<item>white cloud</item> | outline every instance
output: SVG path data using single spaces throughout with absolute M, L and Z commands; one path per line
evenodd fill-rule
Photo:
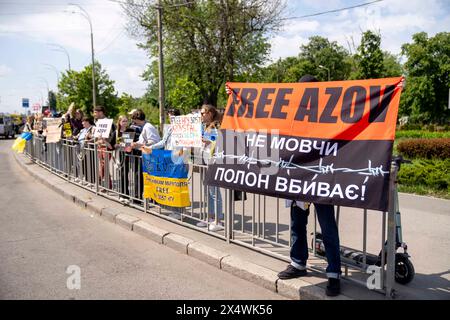
M 327 38 L 331 41 L 336 41 L 345 48 L 354 51 L 359 45 L 362 31 L 370 30 L 381 33 L 382 39 L 382 48 L 395 54 L 400 54 L 402 44 L 410 42 L 414 33 L 425 31 L 431 36 L 440 31 L 448 31 L 450 27 L 450 3 L 446 0 L 432 0 L 428 1 L 414 0 L 380 1 L 365 7 L 356 8 L 309 18 L 306 20 L 300 19 L 285 25 L 284 31 L 272 39 L 272 59 L 278 59 L 279 57 L 294 56 L 298 54 L 300 45 L 305 43 L 310 36 L 319 35 Z M 350 6 L 355 4 L 337 0 L 325 5 L 322 1 L 310 0 L 304 0 L 297 6 L 302 10 L 300 14 L 290 14 L 296 16 Z
M 9 67 L 5 65 L 1 64 L 3 65 L 0 65 L 0 77 L 8 76 L 8 75 L 12 74 L 13 70 Z

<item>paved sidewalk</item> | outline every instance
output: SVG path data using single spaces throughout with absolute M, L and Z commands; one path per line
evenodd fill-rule
M 244 247 L 228 243 L 212 236 L 180 225 L 141 211 L 123 205 L 76 186 L 53 174 L 47 170 L 34 163 L 27 157 L 23 155 L 15 155 L 16 160 L 25 171 L 38 181 L 62 195 L 69 201 L 73 202 L 82 208 L 87 214 L 91 214 L 106 221 L 114 223 L 130 231 L 156 242 L 167 246 L 205 262 L 225 271 L 275 292 L 284 297 L 295 299 L 332 299 L 336 300 L 361 299 L 386 299 L 382 294 L 370 291 L 363 287 L 346 280 L 342 279 L 342 294 L 334 299 L 325 295 L 326 278 L 324 274 L 312 271 L 307 277 L 289 280 L 279 280 L 276 274 L 287 266 L 286 262 L 267 256 Z

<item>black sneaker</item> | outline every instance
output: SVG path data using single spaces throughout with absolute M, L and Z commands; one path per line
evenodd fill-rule
M 340 279 L 334 278 L 329 278 L 328 280 L 328 284 L 326 288 L 326 295 L 329 296 L 336 296 L 340 294 Z
M 300 277 L 305 276 L 307 275 L 307 271 L 306 269 L 302 270 L 298 269 L 291 265 L 288 265 L 286 269 L 278 274 L 278 277 L 283 280 L 287 279 L 291 279 Z

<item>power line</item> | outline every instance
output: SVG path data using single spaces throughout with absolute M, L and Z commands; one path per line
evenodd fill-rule
M 108 1 L 125 5 L 131 5 L 131 6 L 147 8 L 147 7 L 158 8 L 158 5 L 144 4 L 139 4 L 132 2 L 127 2 L 116 0 L 108 0 Z M 192 2 L 188 2 L 177 4 L 172 5 L 164 6 L 164 8 L 171 8 L 185 6 L 191 4 L 195 4 L 195 1 L 190 1 Z
M 280 20 L 288 20 L 299 19 L 316 16 L 342 11 L 355 8 L 369 5 L 375 3 L 383 1 L 384 0 L 375 0 L 377 1 L 373 1 L 356 5 L 342 8 L 331 10 L 320 12 L 312 14 L 305 15 L 296 17 L 291 17 L 283 18 Z

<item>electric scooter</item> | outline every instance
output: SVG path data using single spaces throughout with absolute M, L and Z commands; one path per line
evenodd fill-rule
M 396 241 L 395 250 L 402 248 L 403 252 L 396 252 L 395 257 L 395 281 L 401 284 L 407 284 L 413 280 L 415 273 L 414 266 L 410 260 L 410 256 L 407 251 L 407 244 L 403 242 L 401 222 L 401 217 L 398 200 L 397 181 L 395 181 L 394 195 L 395 207 L 395 219 Z M 340 250 L 342 260 L 349 261 L 357 266 L 364 265 L 364 253 L 341 245 Z M 374 265 L 380 267 L 382 262 L 382 254 L 383 250 L 377 255 L 366 253 L 365 265 Z M 325 256 L 325 248 L 323 242 L 323 235 L 317 232 L 315 239 L 315 250 L 317 255 Z M 399 171 L 402 163 L 411 163 L 411 161 L 405 159 L 401 156 L 394 156 L 392 161 L 395 163 Z M 385 254 L 384 264 L 386 264 L 387 246 L 387 240 L 384 244 Z M 311 244 L 314 245 L 314 238 Z

